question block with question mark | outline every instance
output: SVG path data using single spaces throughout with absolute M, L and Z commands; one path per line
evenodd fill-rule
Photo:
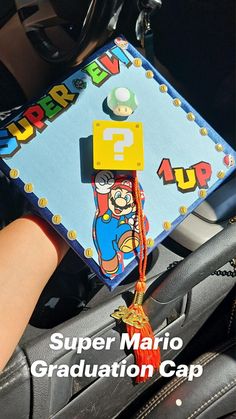
M 99 170 L 105 169 L 118 170 L 144 170 L 144 156 L 143 133 L 143 127 L 141 122 L 111 121 L 95 120 L 93 123 L 93 168 Z

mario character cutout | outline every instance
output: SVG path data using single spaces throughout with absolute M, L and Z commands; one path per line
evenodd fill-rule
M 136 215 L 136 206 L 133 194 L 133 178 L 129 177 L 119 176 L 115 177 L 111 171 L 99 171 L 96 175 L 93 184 L 95 198 L 95 202 L 97 209 L 94 222 L 93 238 L 98 252 L 100 265 L 103 273 L 111 278 L 122 272 L 124 268 L 123 263 L 123 258 L 127 259 L 133 257 L 137 253 L 139 245 L 139 230 L 138 221 Z M 141 189 L 142 199 L 142 204 L 144 204 L 144 194 Z M 145 218 L 146 233 L 148 229 L 148 222 Z

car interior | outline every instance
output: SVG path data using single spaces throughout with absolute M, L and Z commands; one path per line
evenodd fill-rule
M 28 325 L 12 357 L 0 376 L 0 415 L 1 419 L 128 418 L 228 418 L 236 416 L 236 349 L 235 324 L 236 302 L 235 294 L 236 274 L 236 176 L 232 175 L 204 202 L 156 249 L 149 255 L 147 280 L 148 290 L 145 296 L 144 309 L 150 320 L 155 336 L 180 336 L 184 343 L 180 350 L 167 349 L 161 358 L 174 360 L 175 364 L 202 364 L 203 375 L 189 382 L 186 377 L 164 378 L 157 373 L 145 383 L 135 384 L 131 377 L 107 378 L 35 377 L 30 374 L 30 367 L 35 360 L 41 359 L 50 364 L 76 364 L 82 356 L 73 350 L 54 351 L 49 347 L 50 335 L 57 331 L 68 337 L 116 337 L 117 344 L 109 351 L 88 350 L 82 355 L 86 362 L 99 364 L 126 361 L 128 365 L 133 363 L 133 352 L 119 349 L 120 329 L 110 315 L 118 306 L 129 304 L 137 277 L 137 268 L 111 293 L 71 249 L 55 272 L 42 293 Z M 1 1 L 0 48 L 1 87 L 3 94 L 1 101 L 0 115 L 3 123 L 10 109 L 17 108 L 40 92 L 55 78 L 66 72 L 71 66 L 79 63 L 99 46 L 103 45 L 109 37 L 122 33 L 143 51 L 135 38 L 135 23 L 141 6 L 155 9 L 151 15 L 155 45 L 155 66 L 193 105 L 232 146 L 236 149 L 235 126 L 232 115 L 235 83 L 231 82 L 235 71 L 234 42 L 235 19 L 233 1 L 175 1 L 158 1 L 89 1 L 77 2 L 51 1 Z M 6 178 L 1 175 L 2 188 L 0 192 L 0 219 L 2 228 L 25 211 L 28 205 Z M 210 24 L 204 21 L 204 10 L 210 18 Z M 186 57 L 186 51 L 196 49 Z M 207 50 L 213 58 L 205 57 Z M 60 38 L 60 48 L 56 45 Z

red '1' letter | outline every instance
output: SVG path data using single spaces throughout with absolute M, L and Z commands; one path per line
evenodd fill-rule
M 175 182 L 175 178 L 173 170 L 169 159 L 163 159 L 159 168 L 157 171 L 157 176 L 158 174 L 159 178 L 163 178 L 163 183 L 166 184 L 173 183 Z

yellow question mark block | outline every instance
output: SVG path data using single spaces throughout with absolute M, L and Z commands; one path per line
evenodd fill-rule
M 144 156 L 143 133 L 143 127 L 141 122 L 123 122 L 117 121 L 95 120 L 93 123 L 93 168 L 99 170 L 107 169 L 114 170 L 144 170 Z

